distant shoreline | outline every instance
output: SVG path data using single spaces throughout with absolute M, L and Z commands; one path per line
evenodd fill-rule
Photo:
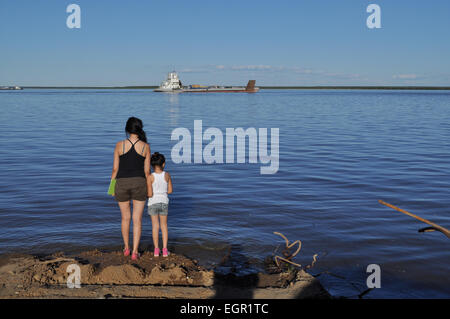
M 259 86 L 260 89 L 298 90 L 450 90 L 450 86 Z M 23 86 L 24 89 L 154 89 L 159 86 Z

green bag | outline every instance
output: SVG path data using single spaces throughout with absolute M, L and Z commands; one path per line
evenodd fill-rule
M 116 179 L 111 179 L 111 180 L 108 191 L 108 195 L 112 195 L 116 193 L 115 192 Z

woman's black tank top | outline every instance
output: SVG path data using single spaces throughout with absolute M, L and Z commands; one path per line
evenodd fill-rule
M 123 154 L 119 156 L 119 169 L 116 178 L 139 177 L 145 177 L 144 167 L 145 157 L 137 153 L 135 149 L 135 144 L 140 140 L 137 140 L 134 144 L 128 139 L 132 145 L 132 146 L 128 152 Z M 124 147 L 125 141 L 123 144 L 123 149 Z

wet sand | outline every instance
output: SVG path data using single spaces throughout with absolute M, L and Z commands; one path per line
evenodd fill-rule
M 144 252 L 138 261 L 131 261 L 130 257 L 124 257 L 121 252 L 104 252 L 96 250 L 82 252 L 74 256 L 67 256 L 62 253 L 45 256 L 19 255 L 0 255 L 0 298 L 141 298 L 179 298 L 196 299 L 213 298 L 217 299 L 224 298 L 290 299 L 295 298 L 331 298 L 317 279 L 304 271 L 292 268 L 274 273 L 258 273 L 242 276 L 232 274 L 222 275 L 198 265 L 197 261 L 177 254 L 172 254 L 168 257 L 154 257 L 151 252 Z M 80 288 L 67 288 L 67 281 L 69 274 L 66 267 L 74 263 L 80 267 Z

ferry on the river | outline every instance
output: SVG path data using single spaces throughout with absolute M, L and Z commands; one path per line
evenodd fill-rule
M 224 86 L 205 86 L 195 85 L 183 86 L 179 78 L 177 73 L 174 71 L 169 73 L 167 79 L 161 83 L 160 87 L 159 87 L 153 91 L 157 92 L 161 92 L 182 93 L 188 92 L 209 93 L 213 92 L 228 93 L 234 93 L 238 92 L 249 93 L 255 93 L 259 91 L 259 87 L 255 87 L 255 80 L 249 80 L 246 87 Z

